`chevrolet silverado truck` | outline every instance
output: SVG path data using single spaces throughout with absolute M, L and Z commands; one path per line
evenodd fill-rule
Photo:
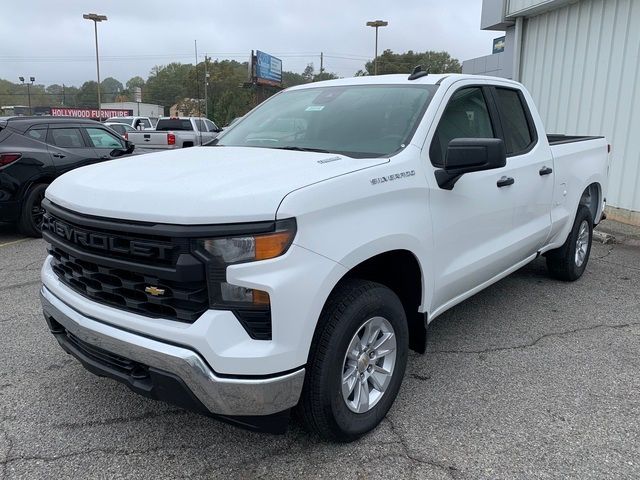
M 551 276 L 564 281 L 579 280 L 589 261 L 593 226 L 603 218 L 608 174 L 608 143 L 601 137 L 547 135 L 530 95 L 521 84 L 505 79 L 464 75 L 432 75 L 417 71 L 410 75 L 367 76 L 301 85 L 274 95 L 225 131 L 209 146 L 153 154 L 80 168 L 58 178 L 45 190 L 43 234 L 50 252 L 43 266 L 41 298 L 47 324 L 60 345 L 93 373 L 121 381 L 138 393 L 254 428 L 275 432 L 285 429 L 290 411 L 295 408 L 306 427 L 327 439 L 349 442 L 378 426 L 396 398 L 403 379 L 409 350 L 424 352 L 427 325 L 445 311 L 539 257 L 544 255 Z
M 140 132 L 131 132 L 128 136 L 129 141 L 140 147 L 147 149 L 170 149 L 183 148 L 206 144 L 214 139 L 222 130 L 215 125 L 212 121 L 202 117 L 164 117 L 159 119 L 154 131 L 145 130 Z

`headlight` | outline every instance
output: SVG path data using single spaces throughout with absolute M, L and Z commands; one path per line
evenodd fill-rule
M 221 238 L 197 239 L 197 249 L 209 255 L 218 261 L 226 264 L 230 264 L 242 262 L 263 260 L 277 257 L 285 253 L 291 244 L 296 233 L 295 220 L 277 222 L 276 231 L 271 233 Z
M 288 250 L 296 234 L 296 225 L 295 218 L 276 222 L 275 230 L 267 233 L 247 234 L 227 237 L 205 238 L 196 239 L 194 243 L 195 252 L 206 262 L 210 306 L 214 309 L 232 310 L 251 337 L 258 339 L 271 339 L 270 297 L 267 292 L 226 283 L 226 268 L 230 265 L 241 263 L 271 259 L 283 255 Z

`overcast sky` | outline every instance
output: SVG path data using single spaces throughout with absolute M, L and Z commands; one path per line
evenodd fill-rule
M 101 62 L 101 78 L 112 76 L 124 83 L 136 74 L 146 78 L 152 66 L 171 62 L 194 63 L 194 40 L 197 40 L 200 61 L 206 53 L 214 58 L 231 58 L 241 61 L 248 60 L 251 49 L 258 49 L 279 56 L 283 61 L 283 69 L 299 72 L 310 62 L 319 70 L 319 53 L 325 52 L 325 69 L 341 76 L 352 76 L 374 53 L 374 29 L 364 26 L 367 20 L 383 19 L 389 22 L 389 27 L 380 29 L 379 50 L 407 51 L 446 50 L 460 61 L 491 53 L 492 41 L 501 32 L 482 32 L 479 27 L 482 0 L 324 0 L 318 1 L 178 0 L 3 0 L 0 18 L 0 78 L 17 81 L 18 76 L 36 76 L 36 83 L 77 85 L 96 78 L 93 21 L 83 20 L 82 13 L 106 14 L 109 20 L 98 25 Z

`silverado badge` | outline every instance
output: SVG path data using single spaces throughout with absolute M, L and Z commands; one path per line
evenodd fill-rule
M 164 295 L 165 291 L 165 289 L 158 288 L 154 286 L 147 286 L 144 291 L 149 294 L 153 296 L 159 296 Z

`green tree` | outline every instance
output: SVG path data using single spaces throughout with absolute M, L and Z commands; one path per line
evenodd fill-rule
M 411 50 L 405 53 L 396 54 L 389 50 L 385 50 L 378 58 L 378 74 L 410 73 L 416 65 L 422 65 L 423 69 L 435 74 L 442 73 L 461 73 L 461 63 L 447 52 L 425 51 L 427 52 L 415 52 Z M 359 70 L 355 76 L 372 75 L 374 71 L 374 63 L 371 61 L 365 64 L 365 70 Z
M 80 87 L 76 96 L 77 106 L 87 108 L 98 108 L 97 93 L 97 82 L 93 81 L 87 81 Z
M 116 79 L 112 77 L 108 77 L 101 81 L 101 101 L 107 103 L 114 102 L 116 97 L 125 89 L 122 83 Z

